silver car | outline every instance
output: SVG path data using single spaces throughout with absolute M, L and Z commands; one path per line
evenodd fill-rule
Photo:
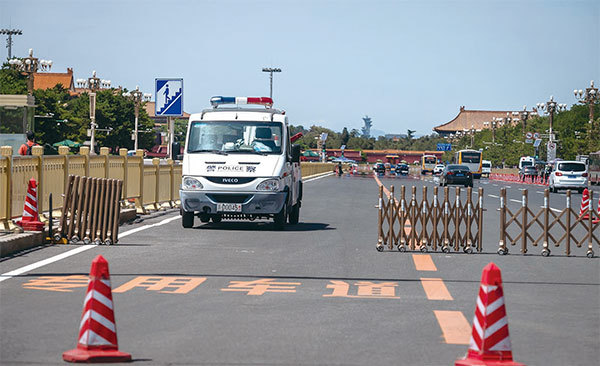
M 585 163 L 578 161 L 559 161 L 554 163 L 552 171 L 549 177 L 549 188 L 551 192 L 556 192 L 560 189 L 571 189 L 576 190 L 581 194 L 588 185 L 588 175 Z

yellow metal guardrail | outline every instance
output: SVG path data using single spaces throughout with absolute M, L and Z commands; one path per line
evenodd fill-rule
M 117 179 L 123 180 L 122 200 L 127 203 L 132 202 L 139 213 L 146 213 L 150 209 L 159 209 L 163 207 L 174 207 L 179 199 L 179 190 L 183 166 L 174 163 L 171 159 L 161 160 L 157 158 L 152 160 L 152 165 L 144 165 L 143 150 L 138 150 L 135 156 L 127 156 L 127 149 L 120 149 L 118 156 L 109 155 L 109 149 L 104 147 L 100 149 L 100 155 L 90 156 L 88 147 L 81 147 L 78 155 L 70 155 L 67 147 L 59 147 L 59 155 L 44 156 L 42 146 L 32 147 L 32 156 L 13 156 L 12 147 L 4 146 L 0 148 L 0 225 L 6 230 L 13 228 L 11 220 L 21 216 L 26 195 L 28 181 L 33 177 L 38 183 L 38 210 L 43 213 L 49 209 L 49 194 L 53 196 L 53 210 L 61 210 L 63 206 L 63 195 L 70 175 Z M 301 163 L 302 177 L 332 171 L 336 164 L 329 163 Z
M 49 209 L 49 194 L 53 196 L 53 210 L 60 210 L 63 206 L 63 194 L 69 175 L 76 175 L 103 178 L 123 179 L 123 191 L 121 199 L 126 203 L 132 202 L 140 213 L 146 213 L 148 209 L 159 209 L 166 206 L 173 207 L 179 198 L 179 187 L 181 180 L 181 165 L 177 165 L 170 159 L 162 160 L 154 158 L 151 165 L 144 165 L 143 150 L 138 150 L 135 156 L 127 156 L 127 149 L 120 149 L 118 156 L 110 156 L 108 148 L 100 148 L 100 155 L 90 156 L 88 147 L 81 147 L 78 155 L 69 155 L 68 147 L 59 147 L 59 156 L 44 156 L 42 146 L 33 146 L 32 156 L 12 156 L 13 152 L 11 147 L 3 146 L 0 150 L 0 224 L 6 231 L 12 228 L 11 219 L 21 216 L 26 195 L 28 181 L 33 177 L 38 183 L 38 210 L 43 213 Z

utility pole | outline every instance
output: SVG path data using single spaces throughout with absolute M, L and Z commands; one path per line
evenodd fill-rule
M 545 112 L 549 114 L 549 134 L 548 136 L 549 140 L 547 146 L 547 161 L 554 160 L 556 157 L 556 144 L 554 143 L 553 124 L 553 120 L 555 112 L 563 111 L 566 110 L 567 106 L 566 104 L 559 104 L 554 101 L 553 96 L 550 96 L 550 100 L 546 102 L 537 104 L 538 109 Z
M 96 92 L 102 89 L 106 89 L 110 88 L 111 81 L 103 79 L 97 78 L 95 69 L 92 73 L 92 76 L 87 79 L 77 79 L 76 83 L 83 88 L 88 88 L 90 92 L 89 91 L 90 104 L 89 102 L 90 110 L 90 121 L 91 119 L 90 128 L 90 154 L 95 156 L 95 133 L 98 127 L 95 121 L 96 99 Z
M 283 71 L 279 68 L 264 68 L 263 67 L 262 72 L 266 72 L 270 73 L 270 97 L 272 100 L 273 96 L 273 73 L 275 72 L 279 72 Z
M 526 106 L 525 104 L 523 107 L 523 109 L 520 113 L 520 117 L 522 122 L 523 131 L 523 135 L 527 134 L 526 133 L 526 122 L 529 117 L 530 112 L 527 111 Z
M 12 36 L 15 35 L 22 35 L 22 30 L 16 29 L 0 29 L 0 34 L 7 35 L 7 41 L 6 48 L 8 48 L 8 59 L 12 59 L 12 43 L 13 45 Z

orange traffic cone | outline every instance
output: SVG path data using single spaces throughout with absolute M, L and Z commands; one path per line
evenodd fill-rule
M 587 188 L 585 188 L 583 192 L 579 216 L 580 219 L 588 219 L 589 217 L 589 210 L 592 209 L 590 200 L 589 196 L 589 192 Z
M 126 362 L 132 360 L 131 355 L 118 350 L 116 327 L 112 297 L 108 262 L 99 254 L 92 262 L 87 293 L 84 302 L 84 306 L 77 344 L 77 348 L 63 353 L 63 360 L 70 362 L 84 362 L 88 363 L 103 362 Z
M 515 366 L 525 366 L 513 361 L 507 318 L 503 294 L 501 271 L 494 263 L 489 263 L 483 270 L 478 298 L 473 323 L 472 335 L 469 348 L 466 357 L 455 361 L 455 366 L 498 366 L 502 365 Z
M 24 209 L 21 220 L 16 221 L 16 224 L 22 227 L 26 231 L 43 231 L 44 224 L 39 220 L 38 208 L 37 203 L 37 185 L 36 180 L 32 178 L 28 183 L 28 187 L 27 194 L 24 205 Z

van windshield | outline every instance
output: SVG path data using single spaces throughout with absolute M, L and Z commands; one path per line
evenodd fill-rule
M 522 161 L 522 164 L 521 162 L 522 167 L 531 166 L 533 165 L 533 162 L 532 161 L 524 160 L 526 161 Z
M 278 122 L 234 121 L 193 121 L 190 126 L 189 136 L 187 146 L 187 153 L 213 152 L 226 153 L 238 153 L 281 154 L 282 150 L 282 124 Z

